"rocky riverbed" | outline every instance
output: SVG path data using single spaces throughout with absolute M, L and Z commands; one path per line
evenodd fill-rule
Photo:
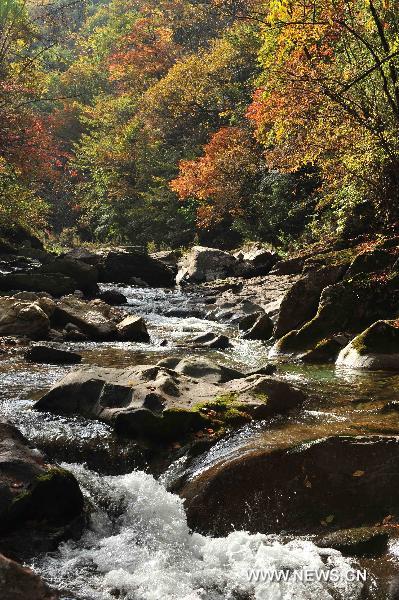
M 395 580 L 399 565 L 398 519 L 399 437 L 397 395 L 399 381 L 397 319 L 399 314 L 395 243 L 384 241 L 380 248 L 359 245 L 322 254 L 316 252 L 286 260 L 259 249 L 236 256 L 198 247 L 177 267 L 176 257 L 166 253 L 145 259 L 142 270 L 134 250 L 101 254 L 99 258 L 84 250 L 67 255 L 67 261 L 90 265 L 97 271 L 90 290 L 58 296 L 39 289 L 9 288 L 0 299 L 1 318 L 0 411 L 4 423 L 0 432 L 0 552 L 31 567 L 46 583 L 0 559 L 0 587 L 5 584 L 2 569 L 23 589 L 29 576 L 38 599 L 110 600 L 118 596 L 130 600 L 270 599 L 395 598 Z M 246 571 L 257 568 L 338 571 L 339 581 L 249 581 Z M 368 582 L 348 580 L 349 569 L 368 569 Z M 5 265 L 25 273 L 26 263 L 4 258 Z M 49 267 L 29 266 L 46 277 Z M 179 287 L 168 286 L 178 271 Z M 68 499 L 69 514 L 60 499 Z M 10 600 L 22 597 L 7 591 Z

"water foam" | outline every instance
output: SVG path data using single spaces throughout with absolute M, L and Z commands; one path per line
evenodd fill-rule
M 64 543 L 57 552 L 40 557 L 32 566 L 61 591 L 64 599 L 73 597 L 82 600 L 112 600 L 116 597 L 132 600 L 326 600 L 332 599 L 355 600 L 360 597 L 362 584 L 356 581 L 348 583 L 343 576 L 351 569 L 350 561 L 337 551 L 319 549 L 311 542 L 300 538 L 285 544 L 277 537 L 236 531 L 223 538 L 213 538 L 193 533 L 189 530 L 182 500 L 169 492 L 151 476 L 142 472 L 134 472 L 124 476 L 101 477 L 79 465 L 64 465 L 74 472 L 94 508 L 91 526 L 79 541 Z M 247 569 L 304 569 L 338 569 L 343 577 L 339 582 L 295 582 L 249 583 Z

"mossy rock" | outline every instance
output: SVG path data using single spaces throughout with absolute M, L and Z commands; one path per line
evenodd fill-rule
M 393 266 L 397 258 L 395 252 L 386 249 L 376 248 L 370 251 L 359 254 L 355 257 L 346 274 L 345 278 L 351 278 L 359 274 L 371 273 L 389 269 Z
M 372 325 L 354 339 L 351 343 L 352 347 L 361 355 L 372 354 L 386 354 L 399 353 L 399 321 L 378 321 Z
M 64 523 L 80 515 L 83 510 L 83 497 L 75 477 L 67 470 L 57 467 L 53 467 L 35 477 L 27 489 L 14 497 L 8 509 L 7 524 L 16 523 L 20 525 L 21 521 L 44 521 L 52 523 Z
M 399 298 L 399 274 L 395 272 L 381 277 L 362 274 L 328 287 L 323 291 L 316 316 L 301 328 L 290 332 L 277 342 L 274 349 L 274 353 L 297 353 L 312 349 L 321 340 L 331 337 L 344 331 L 357 334 L 376 321 L 382 319 L 388 319 L 396 314 Z

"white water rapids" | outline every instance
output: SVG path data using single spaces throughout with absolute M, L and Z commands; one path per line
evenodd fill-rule
M 101 477 L 79 465 L 65 465 L 76 475 L 94 508 L 91 526 L 79 541 L 64 543 L 58 551 L 38 559 L 33 566 L 48 581 L 61 590 L 63 599 L 76 598 L 80 600 L 113 600 L 118 597 L 127 600 L 323 600 L 354 600 L 360 598 L 362 586 L 360 582 L 347 582 L 344 577 L 353 565 L 337 551 L 319 549 L 311 542 L 301 539 L 284 544 L 276 536 L 254 535 L 237 531 L 223 538 L 212 538 L 189 532 L 182 500 L 170 493 L 151 476 L 142 472 L 134 472 L 123 476 Z M 281 582 L 249 583 L 247 569 L 295 569 L 336 569 L 343 577 L 338 583 L 314 582 Z

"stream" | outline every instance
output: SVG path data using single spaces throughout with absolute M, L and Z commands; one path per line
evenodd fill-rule
M 162 473 L 148 468 L 146 453 L 135 444 L 118 441 L 106 424 L 77 417 L 62 417 L 30 410 L 34 401 L 73 367 L 30 364 L 17 352 L 0 358 L 0 412 L 21 430 L 30 441 L 75 474 L 92 509 L 90 525 L 80 540 L 63 543 L 57 551 L 35 557 L 31 566 L 60 591 L 63 600 L 224 600 L 325 600 L 332 599 L 353 600 L 363 598 L 364 582 L 347 580 L 346 574 L 353 568 L 366 568 L 369 575 L 367 589 L 374 599 L 385 600 L 390 579 L 399 569 L 399 544 L 392 542 L 384 559 L 366 559 L 356 562 L 333 550 L 319 549 L 311 538 L 255 534 L 237 531 L 223 538 L 212 538 L 191 532 L 187 525 L 183 502 L 168 490 L 179 475 L 194 476 L 211 465 L 256 448 L 284 448 L 296 443 L 338 434 L 399 434 L 396 413 L 381 414 L 380 408 L 397 397 L 399 375 L 384 373 L 363 373 L 336 369 L 333 365 L 307 366 L 291 363 L 278 364 L 279 374 L 307 392 L 308 400 L 299 414 L 244 426 L 220 441 L 209 450 L 187 465 L 184 455 Z M 119 287 L 128 298 L 127 311 L 145 316 L 152 344 L 120 342 L 100 343 L 70 343 L 70 348 L 82 354 L 84 364 L 122 368 L 136 364 L 153 363 L 169 355 L 187 355 L 187 349 L 177 346 L 194 335 L 207 331 L 228 334 L 234 347 L 223 351 L 189 351 L 240 369 L 255 369 L 269 362 L 267 346 L 259 342 L 241 340 L 235 327 L 203 319 L 168 316 L 170 310 L 183 310 L 194 303 L 201 304 L 201 298 L 177 290 Z M 290 582 L 249 582 L 248 569 L 335 569 L 340 575 L 339 581 Z

